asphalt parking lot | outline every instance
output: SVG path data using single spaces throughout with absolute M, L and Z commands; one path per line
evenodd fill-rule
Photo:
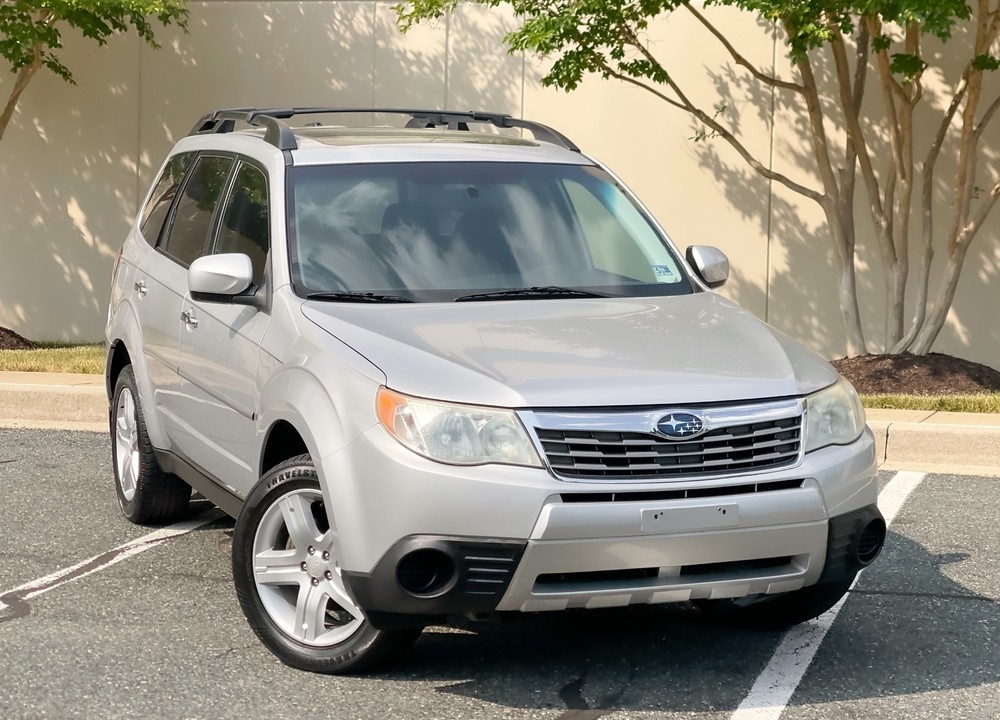
M 0 718 L 443 718 L 559 718 L 566 720 L 645 718 L 732 718 L 736 720 L 839 718 L 1000 718 L 1000 479 L 940 474 L 909 474 L 914 489 L 895 517 L 884 556 L 865 573 L 831 624 L 791 636 L 715 628 L 687 605 L 526 617 L 511 621 L 429 629 L 398 666 L 369 677 L 325 677 L 292 670 L 278 663 L 257 641 L 243 619 L 232 588 L 229 564 L 232 522 L 207 507 L 187 524 L 162 533 L 128 524 L 116 509 L 106 436 L 82 432 L 0 429 Z M 801 677 L 785 704 L 779 686 Z M 895 487 L 900 477 L 884 472 L 882 486 Z

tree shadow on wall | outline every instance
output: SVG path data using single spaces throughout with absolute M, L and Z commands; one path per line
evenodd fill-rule
M 4 256 L 0 274 L 0 322 L 34 339 L 96 340 L 103 334 L 112 261 L 164 156 L 204 112 L 223 107 L 308 105 L 441 107 L 449 97 L 465 104 L 473 96 L 492 109 L 518 112 L 522 90 L 521 59 L 507 57 L 501 41 L 510 23 L 481 9 L 465 9 L 444 43 L 445 23 L 407 38 L 397 30 L 391 5 L 384 3 L 271 3 L 263 11 L 258 4 L 212 3 L 192 6 L 189 36 L 171 28 L 160 33 L 161 50 L 142 48 L 133 36 L 116 37 L 104 49 L 70 38 L 64 56 L 77 75 L 78 86 L 65 85 L 57 78 L 39 75 L 27 93 L 3 144 L 9 160 L 0 165 L 0 235 Z M 361 115 L 325 121 L 340 124 L 403 124 L 403 117 Z

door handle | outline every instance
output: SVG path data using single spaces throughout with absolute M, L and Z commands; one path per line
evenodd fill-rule
M 189 328 L 193 329 L 198 326 L 198 320 L 191 311 L 184 311 L 181 315 L 183 321 Z
M 137 294 L 141 297 L 145 297 L 148 291 L 148 289 L 143 279 L 134 283 L 134 288 Z

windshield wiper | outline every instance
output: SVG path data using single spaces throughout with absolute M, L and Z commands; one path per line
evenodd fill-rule
M 607 297 L 607 295 L 584 290 L 557 286 L 534 287 L 518 288 L 465 295 L 456 298 L 455 302 L 486 300 L 496 300 L 526 298 L 584 297 L 596 298 L 601 297 Z
M 393 295 L 383 295 L 370 292 L 335 291 L 333 292 L 313 292 L 306 295 L 306 299 L 320 300 L 336 302 L 381 303 L 410 303 L 415 301 L 404 297 Z

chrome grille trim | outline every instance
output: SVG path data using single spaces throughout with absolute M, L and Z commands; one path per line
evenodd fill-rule
M 804 404 L 800 399 L 748 405 L 695 408 L 658 408 L 653 410 L 592 412 L 520 412 L 521 418 L 550 469 L 558 478 L 571 481 L 632 481 L 701 479 L 734 475 L 748 475 L 796 465 L 802 459 Z M 679 412 L 692 413 L 702 418 L 706 432 L 692 439 L 673 440 L 656 433 L 656 422 L 665 415 Z

